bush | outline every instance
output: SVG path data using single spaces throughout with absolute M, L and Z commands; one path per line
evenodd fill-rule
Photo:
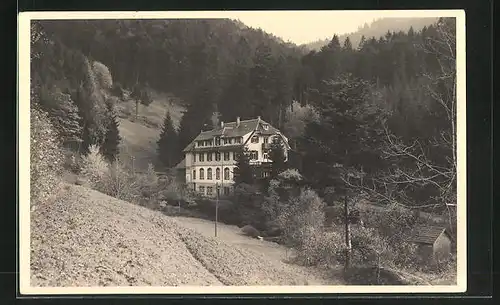
M 105 177 L 109 173 L 108 168 L 108 164 L 100 152 L 100 148 L 96 145 L 91 145 L 87 154 L 82 157 L 81 172 L 82 175 L 87 181 L 92 188 L 99 188 Z
M 391 264 L 394 260 L 394 253 L 387 240 L 387 239 L 380 235 L 375 229 L 363 227 L 351 227 L 351 238 L 352 250 L 351 265 L 357 265 L 381 267 L 382 264 L 387 265 Z
M 245 226 L 241 228 L 241 232 L 246 235 L 252 237 L 262 236 L 261 235 L 261 233 L 257 229 L 250 225 L 245 225 Z
M 129 171 L 127 171 L 124 165 L 119 160 L 109 165 L 109 169 L 103 177 L 99 184 L 95 186 L 96 189 L 106 194 L 122 200 L 131 201 L 136 201 L 137 197 L 137 191 L 138 187 L 133 175 L 131 175 Z
M 82 158 L 79 153 L 76 152 L 68 149 L 64 149 L 64 168 L 76 174 L 80 173 L 81 170 Z
M 310 227 L 308 231 L 303 234 L 303 239 L 300 246 L 298 248 L 296 260 L 301 264 L 310 265 L 317 265 L 330 266 L 337 265 L 343 256 L 344 242 L 343 235 L 335 231 L 331 231 L 327 232 L 321 229 L 315 229 Z
M 292 197 L 287 204 L 281 206 L 281 211 L 278 212 L 277 223 L 283 231 L 285 238 L 289 241 L 291 245 L 299 245 L 308 238 L 309 231 L 313 230 L 323 229 L 324 225 L 324 203 L 314 191 L 309 189 L 304 189 L 298 197 Z
M 30 193 L 32 205 L 44 203 L 53 191 L 58 186 L 58 177 L 61 173 L 63 167 L 64 157 L 55 130 L 51 124 L 47 114 L 36 107 L 32 105 L 30 116 L 31 123 L 30 130 Z
M 94 61 L 92 66 L 93 70 L 101 88 L 106 89 L 108 90 L 113 88 L 113 83 L 111 74 L 108 68 L 108 67 L 101 63 L 100 62 Z
M 159 182 L 153 166 L 149 164 L 147 173 L 137 173 L 129 163 L 119 159 L 111 164 L 107 163 L 102 155 L 99 151 L 99 147 L 94 145 L 90 147 L 90 152 L 82 158 L 82 165 L 81 174 L 89 184 L 91 188 L 95 189 L 108 195 L 120 199 L 144 205 L 157 205 L 160 193 Z

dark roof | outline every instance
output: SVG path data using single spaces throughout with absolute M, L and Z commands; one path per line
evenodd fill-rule
M 444 232 L 446 232 L 446 228 L 442 227 L 434 226 L 418 226 L 414 231 L 410 240 L 416 243 L 430 244 L 434 244 L 434 243 L 439 236 Z M 451 238 L 448 233 L 447 235 L 451 240 Z
M 219 126 L 209 131 L 203 131 L 183 150 L 184 152 L 192 150 L 196 141 L 207 140 L 211 139 L 216 136 L 231 137 L 240 137 L 254 131 L 264 135 L 268 134 L 269 135 L 279 133 L 279 130 L 275 128 L 265 121 L 259 118 L 255 119 L 241 120 L 239 125 L 237 125 L 237 122 L 230 122 L 224 123 L 224 127 Z M 264 124 L 268 126 L 267 131 L 264 127 Z
M 191 148 L 190 150 L 197 152 L 208 152 L 221 151 L 219 152 L 228 151 L 235 151 L 243 146 L 243 144 L 233 144 L 229 145 L 220 146 L 212 147 L 214 146 L 206 147 L 201 147 Z

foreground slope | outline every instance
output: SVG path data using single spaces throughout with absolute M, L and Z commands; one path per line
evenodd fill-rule
M 31 286 L 147 286 L 216 285 L 284 285 L 331 284 L 335 282 L 314 272 L 305 272 L 303 268 L 287 264 L 235 245 L 204 235 L 184 226 L 181 222 L 157 212 L 110 197 L 98 192 L 77 185 L 65 185 L 56 200 L 49 205 L 39 207 L 31 213 Z

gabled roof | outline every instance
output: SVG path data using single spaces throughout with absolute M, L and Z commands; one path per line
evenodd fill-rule
M 418 226 L 414 231 L 410 240 L 416 243 L 429 244 L 434 244 L 434 243 L 439 236 L 443 233 L 447 234 L 451 240 L 451 236 L 447 233 L 446 228 L 442 227 L 434 226 Z
M 211 139 L 216 136 L 225 137 L 240 137 L 254 131 L 264 135 L 268 134 L 270 135 L 274 134 L 279 133 L 279 130 L 275 128 L 265 121 L 260 118 L 245 120 L 241 120 L 239 125 L 237 125 L 237 122 L 230 122 L 224 123 L 223 127 L 220 125 L 209 131 L 203 131 L 183 150 L 184 152 L 192 150 L 196 141 L 207 140 Z M 264 127 L 264 124 L 268 126 L 267 131 Z

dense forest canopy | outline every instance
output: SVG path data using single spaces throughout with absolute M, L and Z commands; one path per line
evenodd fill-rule
M 425 203 L 430 205 L 449 196 L 454 187 L 455 149 L 454 41 L 455 29 L 454 20 L 446 18 L 418 30 L 410 27 L 408 31 L 388 31 L 379 36 L 343 37 L 332 34 L 333 38 L 319 50 L 305 53 L 304 49 L 283 41 L 258 29 L 249 28 L 237 21 L 223 19 L 39 21 L 33 24 L 32 43 L 34 57 L 32 61 L 32 89 L 37 92 L 43 109 L 50 113 L 68 147 L 83 147 L 83 152 L 90 144 L 116 143 L 105 138 L 110 134 L 106 126 L 117 126 L 109 103 L 120 103 L 124 90 L 138 94 L 132 96 L 148 106 L 148 89 L 171 93 L 182 99 L 186 109 L 178 130 L 167 124 L 162 135 L 169 139 L 159 150 L 165 153 L 172 147 L 166 159 L 169 167 L 182 159 L 181 150 L 204 128 L 209 128 L 219 120 L 230 121 L 239 116 L 243 119 L 259 116 L 279 128 L 294 131 L 290 137 L 295 153 L 303 157 L 305 178 L 321 191 L 329 185 L 356 186 L 336 170 L 316 160 L 339 163 L 377 181 L 374 185 L 391 183 L 404 191 L 391 193 L 386 199 L 403 201 L 409 204 Z M 408 148 L 418 141 L 418 150 L 407 156 Z M 337 150 L 338 142 L 345 146 L 343 151 Z M 358 189 L 366 186 L 357 184 Z
M 355 32 L 343 34 L 339 36 L 340 43 L 344 43 L 348 36 L 354 48 L 357 48 L 363 36 L 366 38 L 376 37 L 376 38 L 384 35 L 388 32 L 409 31 L 411 29 L 415 31 L 419 31 L 423 28 L 433 24 L 437 22 L 438 18 L 425 17 L 421 18 L 400 18 L 388 17 L 386 18 L 382 18 L 375 20 L 369 24 L 367 23 L 359 27 Z M 325 38 L 302 45 L 304 47 L 310 50 L 314 50 L 318 51 L 330 42 L 330 38 Z

